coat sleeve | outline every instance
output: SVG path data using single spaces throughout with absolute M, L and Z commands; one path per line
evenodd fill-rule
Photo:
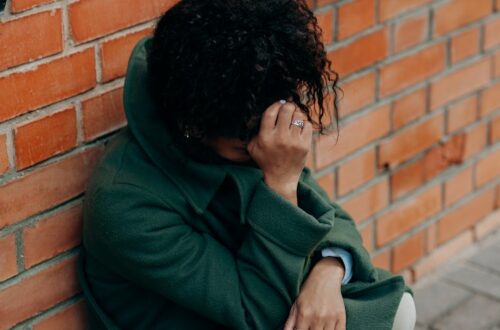
M 239 249 L 233 253 L 208 233 L 197 231 L 164 201 L 138 187 L 124 184 L 114 184 L 90 195 L 84 216 L 84 228 L 86 249 L 111 269 L 139 286 L 153 291 L 185 307 L 193 310 L 223 325 L 237 329 L 273 329 L 282 328 L 310 265 L 312 253 L 334 226 L 334 207 L 321 200 L 306 212 L 289 202 L 260 181 L 255 190 L 247 210 L 248 231 Z
M 363 245 L 362 238 L 352 217 L 338 204 L 330 200 L 329 196 L 319 185 L 313 177 L 310 168 L 304 167 L 298 187 L 298 194 L 303 197 L 299 202 L 299 206 L 305 210 L 309 210 L 310 206 L 319 203 L 327 203 L 337 210 L 333 213 L 335 225 L 322 239 L 313 252 L 312 261 L 313 266 L 322 256 L 322 249 L 329 247 L 336 247 L 345 250 L 350 253 L 352 260 L 352 274 L 349 282 L 358 281 L 372 282 L 376 280 L 377 273 L 371 261 L 369 253 Z

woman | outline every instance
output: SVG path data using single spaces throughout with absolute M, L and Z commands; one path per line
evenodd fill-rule
M 316 19 L 303 0 L 184 0 L 171 7 L 160 20 L 153 36 L 142 39 L 136 46 L 130 59 L 124 90 L 124 103 L 128 124 L 107 147 L 106 153 L 96 168 L 85 197 L 83 243 L 78 269 L 79 279 L 88 304 L 90 329 L 413 329 L 415 313 L 411 289 L 406 286 L 402 277 L 373 266 L 352 218 L 327 196 L 315 181 L 305 163 L 314 130 L 325 133 L 323 92 L 333 77 L 334 113 L 337 120 L 336 95 L 336 76 L 329 67 Z M 313 112 L 312 104 L 317 104 L 317 113 Z

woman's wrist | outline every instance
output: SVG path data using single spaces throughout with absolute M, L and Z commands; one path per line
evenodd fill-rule
M 324 257 L 318 261 L 314 266 L 313 271 L 318 274 L 323 274 L 329 278 L 337 279 L 340 285 L 345 274 L 345 269 L 342 261 L 337 257 Z

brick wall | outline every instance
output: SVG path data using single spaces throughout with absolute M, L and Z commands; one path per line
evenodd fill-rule
M 500 0 L 315 0 L 315 10 L 324 30 L 324 39 L 335 69 L 341 74 L 344 97 L 341 103 L 341 134 L 337 144 L 334 136 L 317 138 L 308 162 L 322 186 L 353 215 L 376 265 L 404 275 L 410 284 L 433 271 L 438 265 L 500 226 L 500 162 Z M 125 122 L 121 100 L 125 67 L 130 51 L 137 40 L 151 32 L 156 18 L 176 0 L 9 0 L 0 16 L 0 329 L 83 329 L 85 307 L 75 275 L 75 262 L 81 241 L 81 204 L 86 182 L 107 141 Z

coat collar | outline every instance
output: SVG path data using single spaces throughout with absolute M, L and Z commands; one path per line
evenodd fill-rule
M 240 222 L 243 223 L 247 208 L 253 191 L 257 184 L 263 177 L 263 172 L 258 168 L 243 165 L 231 164 L 206 164 L 195 161 L 186 156 L 173 142 L 172 138 L 161 122 L 150 92 L 147 63 L 147 52 L 150 46 L 151 36 L 142 38 L 135 47 L 129 60 L 127 74 L 125 80 L 123 101 L 129 129 L 147 155 L 180 190 L 197 214 L 203 214 L 220 186 L 228 175 L 236 184 L 240 199 Z

